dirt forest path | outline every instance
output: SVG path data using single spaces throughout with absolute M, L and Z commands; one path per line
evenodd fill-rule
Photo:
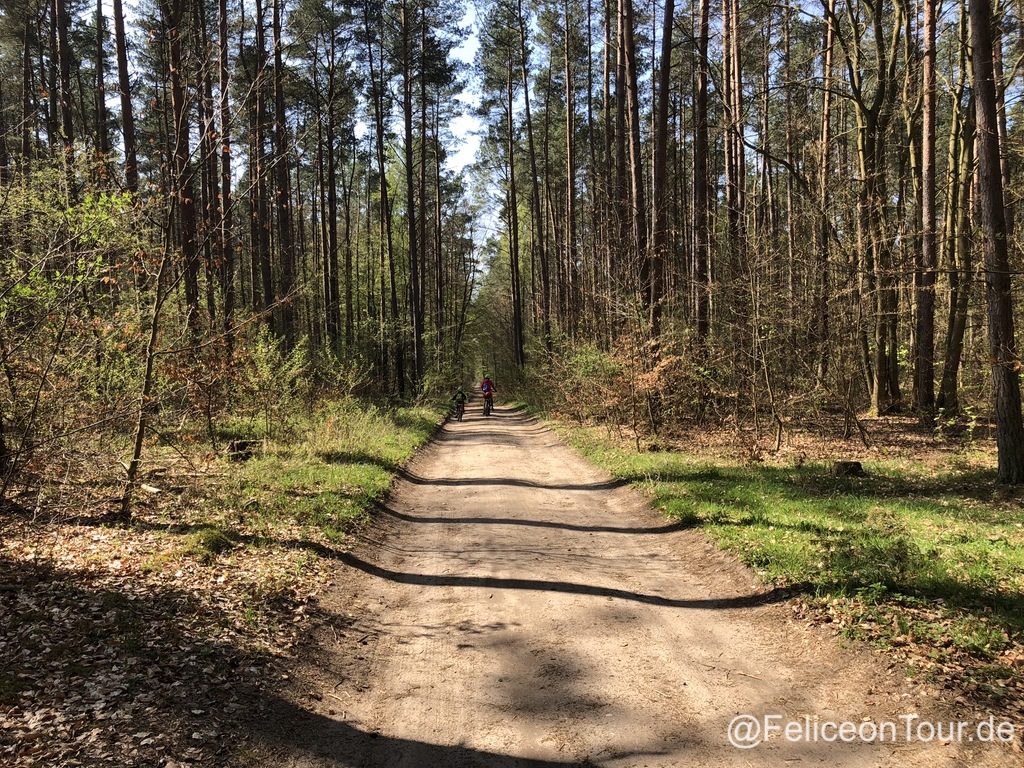
M 783 595 L 767 590 L 742 566 L 708 542 L 699 531 L 679 529 L 650 512 L 639 493 L 615 483 L 580 458 L 538 421 L 505 408 L 486 420 L 475 403 L 460 424 L 449 424 L 403 475 L 374 529 L 376 540 L 342 556 L 335 592 L 328 604 L 339 620 L 319 637 L 319 654 L 294 676 L 295 698 L 272 707 L 260 729 L 267 745 L 262 764 L 308 768 L 327 766 L 409 768 L 488 766 L 896 766 L 1001 763 L 1006 756 L 991 752 L 967 758 L 956 745 L 791 743 L 777 737 L 751 750 L 736 749 L 727 741 L 727 726 L 738 713 L 884 722 L 904 713 L 929 711 L 880 655 L 841 646 L 832 636 L 792 619 Z

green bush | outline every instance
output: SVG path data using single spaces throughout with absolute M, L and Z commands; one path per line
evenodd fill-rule
M 280 429 L 288 430 L 292 425 L 293 418 L 302 406 L 308 403 L 310 355 L 308 343 L 305 337 L 290 351 L 286 349 L 284 341 L 265 328 L 260 328 L 246 349 L 241 361 L 242 377 L 240 384 L 240 397 L 235 400 L 240 410 L 259 417 L 263 424 L 263 437 L 271 437 Z

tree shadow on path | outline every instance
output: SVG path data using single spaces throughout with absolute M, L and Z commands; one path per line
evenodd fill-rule
M 312 712 L 285 700 L 276 698 L 265 701 L 265 723 L 260 724 L 260 735 L 271 750 L 283 749 L 291 756 L 303 755 L 310 761 L 298 764 L 313 766 L 377 767 L 414 765 L 425 768 L 596 768 L 597 764 L 587 759 L 580 761 L 560 761 L 509 755 L 461 744 L 447 745 L 385 735 L 371 730 L 363 730 L 351 723 Z M 602 761 L 662 755 L 665 751 L 629 751 L 615 754 L 603 753 Z
M 411 515 L 399 512 L 384 504 L 379 504 L 374 508 L 377 513 L 405 522 L 421 524 L 496 525 L 524 526 L 590 533 L 634 534 L 639 535 L 664 534 L 682 531 L 694 527 L 695 523 L 691 520 L 683 520 L 653 527 L 586 525 L 547 520 L 522 518 L 425 516 Z
M 568 582 L 533 579 L 474 576 L 421 574 L 391 570 L 364 560 L 350 552 L 335 552 L 334 557 L 344 564 L 375 577 L 398 583 L 424 586 L 527 590 L 610 598 L 670 608 L 709 609 L 748 608 L 784 601 L 793 595 L 794 588 L 777 588 L 761 593 L 722 598 L 678 599 L 615 588 Z

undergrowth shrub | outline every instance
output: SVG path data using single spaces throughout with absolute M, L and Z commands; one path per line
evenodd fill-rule
M 305 337 L 289 352 L 281 338 L 273 335 L 265 328 L 260 328 L 236 363 L 244 372 L 240 382 L 240 389 L 235 399 L 239 412 L 258 415 L 262 422 L 262 437 L 271 437 L 280 432 L 289 430 L 300 408 L 307 403 L 310 380 L 307 374 L 310 364 L 309 346 Z

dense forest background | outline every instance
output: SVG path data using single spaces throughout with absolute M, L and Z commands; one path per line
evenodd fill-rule
M 791 429 L 822 422 L 855 434 L 865 413 L 913 412 L 935 423 L 994 418 L 998 428 L 1000 481 L 1024 481 L 1024 452 L 1012 283 L 1020 267 L 1018 98 L 1024 39 L 1020 3 L 840 0 L 818 3 L 663 3 L 495 0 L 468 7 L 445 0 L 347 3 L 318 0 L 144 0 L 138 4 L 4 1 L 0 10 L 0 472 L 4 491 L 93 476 L 97 466 L 123 486 L 120 510 L 127 515 L 146 445 L 263 437 L 288 427 L 289 414 L 337 395 L 358 395 L 392 404 L 435 397 L 485 370 L 533 397 L 559 400 L 579 414 L 658 432 L 695 421 L 765 429 L 778 446 Z M 469 103 L 481 141 L 472 167 L 452 163 L 460 139 L 451 128 Z

